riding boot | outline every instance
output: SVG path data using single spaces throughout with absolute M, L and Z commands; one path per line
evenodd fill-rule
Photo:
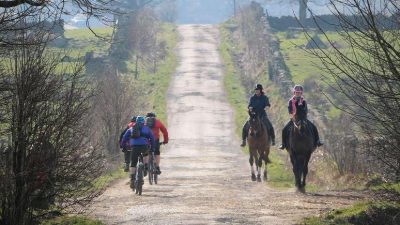
M 273 126 L 271 125 L 269 133 L 270 133 L 271 141 L 271 145 L 274 146 L 275 146 L 275 134 Z
M 289 129 L 292 123 L 291 119 L 285 126 L 282 131 L 282 143 L 279 148 L 279 149 L 283 149 L 282 150 L 288 147 L 287 142 L 288 137 Z
M 248 120 L 247 122 L 246 120 L 246 122 L 243 127 L 242 130 L 242 144 L 240 146 L 242 147 L 246 146 L 246 141 L 248 134 L 250 125 Z
M 314 134 L 315 146 L 318 147 L 322 146 L 323 144 L 320 139 L 319 136 L 319 135 L 318 131 L 316 127 L 312 122 L 308 120 L 308 122 L 311 126 L 313 134 Z

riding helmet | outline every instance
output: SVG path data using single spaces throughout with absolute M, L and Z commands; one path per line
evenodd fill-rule
M 303 91 L 303 87 L 300 85 L 295 85 L 292 90 L 294 95 L 296 92 L 300 92 L 302 95 Z
M 263 90 L 263 86 L 261 84 L 257 84 L 255 88 L 255 90 L 259 90 L 262 91 Z

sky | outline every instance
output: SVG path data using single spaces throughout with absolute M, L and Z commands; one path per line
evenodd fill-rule
M 209 23 L 213 24 L 223 22 L 233 15 L 233 0 L 177 0 L 178 10 L 178 17 L 177 24 L 198 23 Z M 293 16 L 298 10 L 298 5 L 297 1 L 281 0 L 270 0 L 267 4 L 263 3 L 264 8 L 267 10 L 270 16 Z M 329 8 L 323 3 L 327 0 L 318 0 L 319 4 L 317 5 L 312 2 L 309 5 L 312 10 L 317 14 L 329 14 Z M 236 0 L 239 9 L 240 5 L 247 4 L 251 0 Z M 266 1 L 258 1 L 262 3 Z
M 178 13 L 177 22 L 179 24 L 216 24 L 225 21 L 233 15 L 233 0 L 177 0 L 177 9 Z M 298 10 L 298 6 L 297 1 L 292 2 L 288 0 L 269 0 L 267 4 L 262 4 L 265 8 L 270 16 L 286 16 L 288 15 L 293 16 Z M 71 29 L 86 26 L 86 19 L 84 15 L 80 14 L 76 14 L 74 15 L 64 17 L 65 21 L 65 29 Z M 327 0 L 318 0 L 319 4 L 317 5 L 311 2 L 309 6 L 316 14 L 329 14 L 329 7 L 323 3 Z M 252 1 L 250 0 L 236 0 L 238 7 Z M 92 20 L 90 24 L 94 27 L 104 26 L 97 21 Z

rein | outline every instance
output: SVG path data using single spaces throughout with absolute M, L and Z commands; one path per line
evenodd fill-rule
M 250 128 L 254 131 L 255 131 L 254 133 L 256 137 L 258 137 L 263 134 L 264 130 L 264 129 L 261 119 L 257 116 L 258 117 L 254 119 L 256 120 L 256 124 L 257 122 L 259 126 L 258 125 L 259 129 L 255 130 L 251 124 L 250 123 Z M 252 121 L 254 118 L 251 118 Z

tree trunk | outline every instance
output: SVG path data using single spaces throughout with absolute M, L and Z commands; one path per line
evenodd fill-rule
M 136 55 L 135 66 L 135 79 L 138 79 L 138 63 L 139 59 L 138 55 Z
M 307 6 L 308 0 L 299 0 L 299 19 L 301 24 L 304 24 L 307 14 Z

